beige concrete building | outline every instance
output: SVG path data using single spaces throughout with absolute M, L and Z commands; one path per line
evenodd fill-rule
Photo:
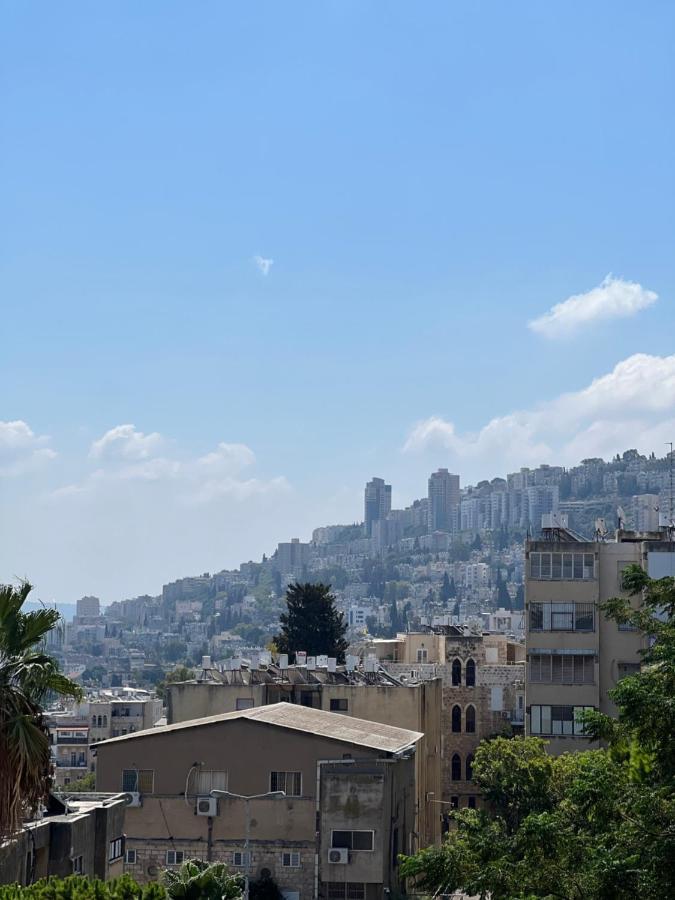
M 621 573 L 631 562 L 641 565 L 655 578 L 669 573 L 675 561 L 672 543 L 664 541 L 662 533 L 617 532 L 614 540 L 584 542 L 565 528 L 545 529 L 541 540 L 527 541 L 525 591 L 527 618 L 526 646 L 527 650 L 526 715 L 527 734 L 548 738 L 550 751 L 555 754 L 571 750 L 588 749 L 591 743 L 584 735 L 578 716 L 584 709 L 595 709 L 612 716 L 617 712 L 608 694 L 620 678 L 639 669 L 644 637 L 630 628 L 606 619 L 598 609 L 598 604 L 621 593 Z
M 441 744 L 441 800 L 453 806 L 476 806 L 480 798 L 472 778 L 472 764 L 476 749 L 483 739 L 497 735 L 518 733 L 522 730 L 524 719 L 524 646 L 499 634 L 482 634 L 457 626 L 437 626 L 423 632 L 399 634 L 396 638 L 384 640 L 376 639 L 363 645 L 361 651 L 366 658 L 374 654 L 384 668 L 400 679 L 442 679 Z
M 222 861 L 255 880 L 269 873 L 289 900 L 375 900 L 400 889 L 397 854 L 413 852 L 420 846 L 414 827 L 416 805 L 427 801 L 415 782 L 415 753 L 421 733 L 287 703 L 278 703 L 160 727 L 98 743 L 97 789 L 129 790 L 133 798 L 126 815 L 126 870 L 142 882 L 156 878 L 163 867 L 177 865 L 188 857 Z M 213 789 L 232 793 L 216 800 Z M 262 796 L 274 791 L 284 791 L 284 796 Z
M 281 667 L 274 664 L 261 664 L 255 669 L 244 667 L 228 671 L 209 670 L 203 679 L 169 685 L 167 691 L 167 720 L 170 724 L 200 717 L 272 704 L 282 701 L 415 731 L 422 733 L 415 756 L 416 782 L 421 792 L 434 797 L 441 797 L 441 732 L 442 684 L 440 679 L 403 681 L 381 669 L 367 672 L 361 667 L 334 666 L 331 672 L 326 665 L 308 669 L 306 665 Z M 423 847 L 438 842 L 440 835 L 440 816 L 437 807 L 422 803 L 416 810 L 415 830 Z

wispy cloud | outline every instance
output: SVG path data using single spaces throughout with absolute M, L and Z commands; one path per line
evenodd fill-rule
M 566 300 L 555 305 L 546 313 L 528 323 L 528 327 L 535 332 L 551 339 L 565 337 L 588 325 L 599 321 L 632 316 L 656 302 L 658 296 L 655 292 L 645 289 L 638 283 L 615 278 L 610 273 L 600 285 L 585 293 L 571 296 Z
M 266 277 L 269 273 L 273 264 L 274 264 L 274 260 L 270 258 L 266 258 L 260 255 L 255 255 L 253 258 L 254 263 L 262 275 Z
M 57 456 L 57 452 L 45 445 L 49 442 L 49 437 L 36 435 L 27 423 L 21 419 L 12 421 L 0 421 L 0 475 L 9 476 L 16 476 L 39 467 L 53 459 Z
M 90 450 L 90 457 L 95 459 L 115 457 L 132 460 L 148 459 L 162 443 L 162 436 L 157 432 L 146 434 L 137 430 L 133 424 L 124 424 L 115 427 L 106 432 L 102 437 L 92 443 Z
M 465 468 L 478 466 L 485 472 L 502 472 L 508 468 L 550 462 L 571 465 L 586 457 L 611 455 L 632 445 L 646 452 L 660 448 L 675 432 L 675 355 L 664 357 L 636 354 L 617 364 L 612 371 L 594 380 L 581 390 L 564 394 L 530 409 L 520 410 L 493 419 L 476 432 L 458 432 L 453 422 L 435 415 L 419 422 L 411 429 L 403 448 L 406 453 L 437 449 Z

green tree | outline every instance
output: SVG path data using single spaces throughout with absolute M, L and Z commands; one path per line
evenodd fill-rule
M 250 882 L 249 887 L 249 896 L 250 900 L 282 900 L 282 894 L 277 884 L 271 876 L 264 875 L 255 881 Z
M 77 875 L 69 876 L 63 879 L 53 877 L 41 880 L 27 887 L 21 887 L 15 884 L 9 885 L 0 885 L 0 900 L 163 900 L 167 896 L 164 887 L 156 883 L 141 886 L 133 880 L 130 875 L 125 875 L 107 882 Z
M 345 640 L 346 626 L 343 614 L 336 609 L 334 596 L 330 590 L 330 585 L 303 583 L 294 583 L 289 586 L 286 593 L 287 612 L 280 616 L 281 631 L 273 640 L 279 652 L 293 654 L 302 649 L 313 656 L 322 654 L 337 658 L 342 663 L 349 643 Z
M 452 595 L 451 591 L 450 580 L 447 571 L 444 574 L 442 583 L 439 594 L 439 599 L 443 604 L 447 604 L 447 602 L 451 599 Z
M 185 861 L 178 870 L 165 870 L 163 874 L 163 880 L 168 897 L 178 900 L 239 900 L 243 895 L 243 880 L 241 876 L 230 874 L 227 866 L 222 863 L 211 863 L 201 860 L 196 859 Z
M 184 666 L 180 666 L 167 673 L 163 679 L 157 683 L 156 688 L 157 695 L 166 703 L 167 695 L 167 685 L 173 683 L 191 680 L 194 676 L 194 671 Z
M 19 828 L 25 811 L 34 811 L 48 792 L 50 758 L 49 731 L 42 714 L 46 697 L 55 695 L 80 699 L 83 694 L 79 686 L 60 672 L 57 663 L 44 649 L 47 634 L 60 623 L 61 616 L 55 609 L 43 608 L 28 612 L 21 610 L 32 588 L 28 581 L 16 586 L 0 586 L 0 837 Z
M 74 793 L 95 792 L 95 783 L 96 777 L 94 772 L 89 772 L 81 778 L 69 784 L 62 789 L 61 793 L 69 794 Z

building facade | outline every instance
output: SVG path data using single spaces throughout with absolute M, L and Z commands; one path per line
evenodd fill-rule
M 391 485 L 386 484 L 382 478 L 374 477 L 371 481 L 366 484 L 364 495 L 364 512 L 365 532 L 368 537 L 372 536 L 373 523 L 380 520 L 384 520 L 391 511 L 391 502 L 392 492 Z
M 453 532 L 459 530 L 460 490 L 460 482 L 459 475 L 452 474 L 444 467 L 429 476 L 428 486 L 429 516 L 428 528 L 430 532 L 440 531 L 445 532 Z

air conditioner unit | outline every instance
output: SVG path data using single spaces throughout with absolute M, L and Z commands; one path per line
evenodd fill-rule
M 349 861 L 349 850 L 346 848 L 332 848 L 328 850 L 328 862 L 332 864 L 347 864 Z
M 217 815 L 217 798 L 208 796 L 197 797 L 196 810 L 196 814 L 202 816 L 213 816 Z
M 127 806 L 134 807 L 142 807 L 142 800 L 140 792 L 127 792 L 131 799 Z

